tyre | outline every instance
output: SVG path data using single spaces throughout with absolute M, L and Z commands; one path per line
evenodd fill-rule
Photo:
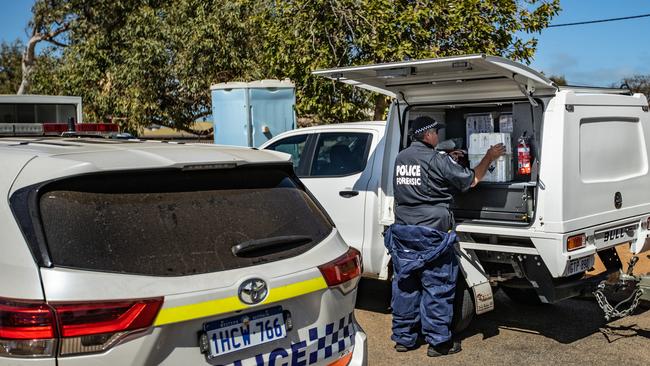
M 543 305 L 536 292 L 533 288 L 529 288 L 509 287 L 502 286 L 500 287 L 503 291 L 512 301 L 520 304 L 531 305 Z
M 454 309 L 451 327 L 453 334 L 457 334 L 462 332 L 469 326 L 475 315 L 475 305 L 473 295 L 471 290 L 468 286 L 463 276 L 459 273 L 456 286 L 456 291 L 454 303 Z

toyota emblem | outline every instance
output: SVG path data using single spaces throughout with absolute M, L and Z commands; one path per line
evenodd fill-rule
M 257 304 L 261 302 L 267 297 L 268 293 L 268 287 L 265 281 L 261 279 L 256 278 L 246 280 L 240 285 L 238 293 L 239 298 L 241 302 L 245 304 L 252 305 Z

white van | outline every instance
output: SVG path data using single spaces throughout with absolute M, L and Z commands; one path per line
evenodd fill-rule
M 296 130 L 277 136 L 262 147 L 292 153 L 297 173 L 330 214 L 346 241 L 362 251 L 366 275 L 386 279 L 390 277 L 390 258 L 384 247 L 382 233 L 393 221 L 393 165 L 397 153 L 409 144 L 408 121 L 424 114 L 447 124 L 442 139 L 455 141 L 456 148 L 467 149 L 470 132 L 484 132 L 469 124 L 479 116 L 491 123 L 490 131 L 508 130 L 512 143 L 512 173 L 506 181 L 481 183 L 467 193 L 457 196 L 453 209 L 460 238 L 459 250 L 462 271 L 472 295 L 467 290 L 458 301 L 473 304 L 479 314 L 493 309 L 492 286 L 499 285 L 511 298 L 552 303 L 590 291 L 609 273 L 620 270 L 621 264 L 614 247 L 629 241 L 631 253 L 639 253 L 649 249 L 650 187 L 648 142 L 650 138 L 650 116 L 647 97 L 621 89 L 558 87 L 543 75 L 523 65 L 503 58 L 483 55 L 471 55 L 315 71 L 314 74 L 384 94 L 393 98 L 386 123 L 343 124 Z M 524 131 L 529 138 L 532 161 L 529 175 L 517 174 L 517 144 Z M 606 273 L 586 279 L 585 272 L 593 267 L 597 254 L 607 266 Z M 339 159 L 350 167 L 324 174 L 342 150 L 352 157 Z

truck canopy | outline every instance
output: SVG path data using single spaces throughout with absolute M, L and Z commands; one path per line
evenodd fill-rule
M 470 55 L 377 64 L 373 65 L 337 68 L 313 71 L 313 75 L 318 75 L 400 99 L 410 103 L 431 102 L 442 102 L 460 100 L 478 100 L 500 98 L 520 98 L 524 92 L 530 95 L 553 95 L 559 89 L 554 83 L 543 75 L 522 64 L 500 57 L 478 54 Z

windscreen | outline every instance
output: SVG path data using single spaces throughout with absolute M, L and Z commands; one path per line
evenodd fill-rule
M 242 167 L 233 169 L 202 171 L 155 171 L 143 173 L 121 173 L 77 177 L 49 184 L 39 198 L 41 222 L 51 261 L 54 266 L 123 273 L 164 276 L 179 276 L 220 271 L 280 260 L 304 253 L 326 237 L 332 230 L 332 224 L 302 188 L 298 187 L 288 171 L 280 167 Z M 232 248 L 239 244 L 259 241 L 273 243 L 260 250 L 250 250 L 244 255 L 235 255 Z

